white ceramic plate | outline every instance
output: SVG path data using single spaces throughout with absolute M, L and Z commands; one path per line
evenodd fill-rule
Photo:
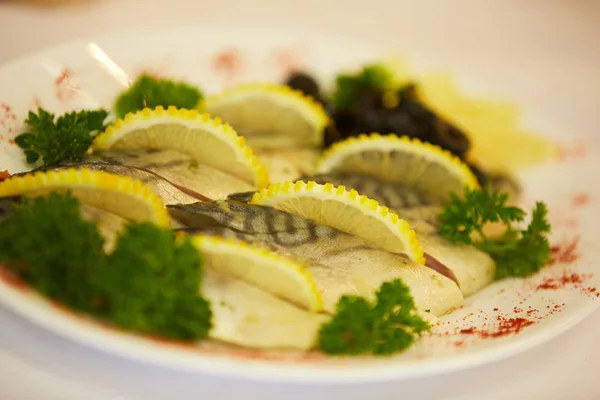
M 311 382 L 375 381 L 437 374 L 491 362 L 535 346 L 561 333 L 585 317 L 598 305 L 593 264 L 600 261 L 600 250 L 594 243 L 600 212 L 598 177 L 590 172 L 600 169 L 599 138 L 577 137 L 548 120 L 526 112 L 525 116 L 531 128 L 560 143 L 563 150 L 561 159 L 519 173 L 524 189 L 524 203 L 529 209 L 537 199 L 548 202 L 553 229 L 552 242 L 556 245 L 554 263 L 532 278 L 500 281 L 468 299 L 464 307 L 442 319 L 443 325 L 404 354 L 389 358 L 328 358 L 315 353 L 262 352 L 207 343 L 199 347 L 162 343 L 108 329 L 58 308 L 30 292 L 7 281 L 0 279 L 0 299 L 5 306 L 45 328 L 97 349 L 118 355 L 168 367 L 263 380 L 287 380 Z M 28 110 L 39 105 L 58 113 L 73 109 L 109 107 L 117 92 L 143 70 L 196 83 L 209 93 L 242 81 L 281 81 L 290 67 L 298 66 L 307 69 L 329 83 L 341 69 L 350 69 L 390 54 L 388 50 L 369 43 L 292 32 L 210 28 L 182 28 L 117 34 L 73 42 L 16 60 L 0 67 L 0 170 L 19 172 L 27 169 L 20 152 L 10 140 L 19 133 Z M 485 85 L 474 86 L 470 79 L 470 91 L 485 93 Z

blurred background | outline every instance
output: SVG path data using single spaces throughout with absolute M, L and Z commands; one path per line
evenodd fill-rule
M 0 62 L 71 39 L 121 30 L 165 26 L 197 24 L 233 24 L 245 26 L 280 26 L 348 35 L 393 44 L 399 51 L 418 56 L 447 69 L 476 77 L 478 81 L 489 83 L 497 93 L 551 112 L 564 120 L 582 119 L 575 115 L 593 115 L 597 109 L 596 94 L 600 92 L 600 79 L 597 74 L 600 69 L 600 0 L 422 0 L 418 1 L 396 0 L 251 0 L 0 0 Z M 582 125 L 576 128 L 588 131 L 596 127 L 581 120 Z M 565 100 L 558 103 L 554 100 L 559 95 Z

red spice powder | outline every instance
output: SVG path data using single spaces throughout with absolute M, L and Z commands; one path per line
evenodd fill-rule
M 225 50 L 217 54 L 214 59 L 212 65 L 214 70 L 219 73 L 223 75 L 227 79 L 232 79 L 236 77 L 240 71 L 243 65 L 243 60 L 239 51 L 234 49 L 228 49 L 230 50 Z
M 497 317 L 498 325 L 495 329 L 480 329 L 475 327 L 471 327 L 466 329 L 462 329 L 459 333 L 465 335 L 475 335 L 483 339 L 503 337 L 510 335 L 517 334 L 527 327 L 535 324 L 535 321 L 520 317 L 512 318 L 506 318 L 500 315 Z
M 29 289 L 29 286 L 22 280 L 11 271 L 4 268 L 0 264 L 0 280 L 4 281 L 7 284 L 17 289 L 24 290 Z
M 73 72 L 67 68 L 63 68 L 59 76 L 55 80 L 55 94 L 57 99 L 61 101 L 70 100 L 75 94 L 79 89 L 77 86 L 73 85 L 72 80 L 73 76 Z
M 33 101 L 32 99 L 33 108 L 37 109 L 37 108 L 41 107 L 41 101 L 39 97 L 38 96 L 34 96 Z
M 580 159 L 586 156 L 587 153 L 586 144 L 580 141 L 578 141 L 569 146 L 563 146 L 559 148 L 558 158 L 562 160 L 566 160 L 571 158 L 576 159 Z
M 65 83 L 70 78 L 72 74 L 70 70 L 64 67 L 60 74 L 56 79 L 55 81 L 55 85 L 61 85 Z
M 577 236 L 570 241 L 566 241 L 558 245 L 551 246 L 551 253 L 552 257 L 549 265 L 553 265 L 558 263 L 567 264 L 571 264 L 576 261 L 580 258 L 578 251 L 579 242 L 580 240 L 579 236 Z
M 536 287 L 536 290 L 555 290 L 562 289 L 570 285 L 571 285 L 577 288 L 587 279 L 591 276 L 575 273 L 568 273 L 565 271 L 563 271 L 563 275 L 559 277 L 553 277 L 545 278 L 543 282 Z
M 0 127 L 4 127 L 7 128 L 9 134 L 12 132 L 14 127 L 17 120 L 17 116 L 9 105 L 5 103 L 0 103 Z
M 2 170 L 4 171 L 0 171 L 0 181 L 2 181 L 10 177 L 12 175 L 6 170 Z
M 572 204 L 575 206 L 582 206 L 587 205 L 590 201 L 590 196 L 587 194 L 582 193 L 575 195 L 572 199 Z

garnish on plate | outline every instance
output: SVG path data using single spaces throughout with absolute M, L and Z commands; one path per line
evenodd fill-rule
M 374 64 L 365 66 L 356 74 L 341 74 L 336 77 L 335 88 L 331 96 L 333 105 L 339 109 L 343 109 L 352 108 L 356 102 L 360 100 L 361 96 L 365 91 L 372 90 L 389 90 L 392 83 L 392 75 L 382 66 Z
M 412 81 L 413 77 L 407 76 L 405 71 L 400 73 L 389 64 L 367 64 L 355 73 L 338 73 L 332 93 L 324 94 L 316 80 L 305 72 L 297 71 L 286 80 L 286 84 L 321 99 L 329 113 L 333 122 L 328 128 L 323 143 L 328 146 L 336 142 L 365 133 L 374 132 L 385 134 L 392 133 L 413 138 L 439 146 L 455 155 L 465 162 L 477 177 L 481 186 L 494 181 L 494 177 L 477 163 L 473 164 L 471 153 L 471 139 L 460 123 L 456 125 L 439 113 L 437 108 L 421 96 L 421 81 Z M 486 112 L 493 114 L 490 109 L 478 110 L 478 115 Z
M 32 129 L 15 137 L 15 142 L 24 152 L 28 163 L 32 164 L 41 159 L 44 166 L 54 165 L 64 160 L 77 160 L 85 154 L 93 142 L 94 134 L 104 129 L 104 122 L 108 114 L 106 110 L 101 109 L 91 111 L 85 110 L 67 113 L 58 117 L 40 107 L 36 113 L 30 111 L 25 123 Z
M 354 296 L 342 296 L 338 302 L 336 312 L 330 321 L 322 325 L 319 331 L 318 346 L 323 352 L 330 354 L 346 354 L 353 355 L 371 352 L 376 355 L 390 355 L 404 350 L 414 343 L 414 339 L 430 329 L 429 323 L 420 317 L 416 312 L 415 304 L 408 287 L 399 280 L 383 283 L 376 294 L 376 301 L 372 303 L 362 297 Z
M 177 239 L 171 230 L 148 223 L 129 223 L 117 241 L 115 249 L 110 255 L 103 252 L 104 241 L 95 224 L 83 220 L 79 213 L 80 201 L 68 194 L 50 193 L 47 197 L 25 198 L 13 207 L 10 213 L 0 224 L 0 263 L 41 293 L 75 310 L 88 313 L 106 322 L 127 330 L 173 339 L 194 340 L 206 337 L 211 326 L 211 311 L 209 303 L 197 293 L 202 274 L 201 257 L 188 238 Z
M 450 198 L 449 193 L 460 190 L 464 187 L 475 188 L 479 186 L 477 178 L 465 163 L 452 153 L 428 142 L 423 142 L 416 138 L 400 137 L 394 134 L 381 135 L 376 133 L 371 133 L 349 138 L 334 144 L 322 153 L 317 166 L 317 176 L 310 176 L 305 178 L 321 183 L 325 181 L 348 186 L 369 197 L 374 198 L 384 205 L 393 209 L 397 209 L 417 206 L 419 199 L 422 203 L 433 204 L 445 204 Z M 414 193 L 410 198 L 414 203 L 406 204 L 404 195 L 409 192 Z
M 254 205 L 269 206 L 313 221 L 319 224 L 330 226 L 341 231 L 361 238 L 385 250 L 395 252 L 403 252 L 411 259 L 420 264 L 425 263 L 422 247 L 414 231 L 407 222 L 384 206 L 380 206 L 377 201 L 360 194 L 355 190 L 348 190 L 343 186 L 335 186 L 330 183 L 324 184 L 318 184 L 313 181 L 308 182 L 300 181 L 293 182 L 290 181 L 271 185 L 254 194 L 250 203 Z
M 183 81 L 176 81 L 168 79 L 158 79 L 148 75 L 143 74 L 126 90 L 121 93 L 115 101 L 114 107 L 117 117 L 124 118 L 127 113 L 149 108 L 174 106 L 180 108 L 193 109 L 197 107 L 203 98 L 203 93 L 197 88 Z
M 268 83 L 239 84 L 226 89 L 222 93 L 208 96 L 203 107 L 211 116 L 220 118 L 228 123 L 237 131 L 244 136 L 250 145 L 256 148 L 317 148 L 321 146 L 323 138 L 323 133 L 330 119 L 322 105 L 302 92 L 283 85 Z
M 151 222 L 160 226 L 169 227 L 170 221 L 163 204 L 159 197 L 146 186 L 137 181 L 111 173 L 95 169 L 83 168 L 69 168 L 60 170 L 40 171 L 23 175 L 19 174 L 0 182 L 0 197 L 33 196 L 51 192 L 62 192 L 69 191 L 74 198 L 85 199 L 85 204 L 111 213 L 126 219 L 141 222 Z
M 496 262 L 496 280 L 511 276 L 518 277 L 524 277 L 534 274 L 550 261 L 551 253 L 547 235 L 552 230 L 547 218 L 547 208 L 543 202 L 537 202 L 527 228 L 523 230 L 516 228 L 513 224 L 521 222 L 525 219 L 526 212 L 518 207 L 508 205 L 508 194 L 498 191 L 493 191 L 488 188 L 481 190 L 476 190 L 465 188 L 463 199 L 453 193 L 451 202 L 447 204 L 438 218 L 441 222 L 439 230 L 442 236 L 458 244 L 472 244 L 490 255 Z M 499 223 L 505 225 L 505 231 L 501 236 L 492 238 L 485 233 L 484 227 L 487 223 Z
M 208 166 L 215 169 L 211 171 L 202 170 L 205 175 L 215 170 L 221 171 L 249 185 L 261 188 L 270 183 L 267 170 L 241 136 L 229 125 L 218 119 L 197 110 L 179 109 L 174 106 L 166 107 L 158 106 L 153 109 L 147 108 L 130 114 L 124 119 L 118 119 L 94 139 L 93 151 L 110 150 L 126 150 L 155 149 L 175 151 L 181 154 L 191 156 L 196 164 L 192 169 L 198 172 L 200 167 Z M 157 163 L 145 161 L 149 164 Z

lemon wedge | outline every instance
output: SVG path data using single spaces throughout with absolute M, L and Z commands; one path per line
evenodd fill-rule
M 126 219 L 138 222 L 150 222 L 162 226 L 170 226 L 170 219 L 164 205 L 154 192 L 140 181 L 134 181 L 130 178 L 101 171 L 86 169 L 66 169 L 56 171 L 38 172 L 12 177 L 0 182 L 0 197 L 19 196 L 44 196 L 51 192 L 69 192 L 75 197 L 79 199 L 82 204 L 113 213 Z
M 254 194 L 250 204 L 270 206 L 314 221 L 319 224 L 330 226 L 339 230 L 362 238 L 385 250 L 397 253 L 405 253 L 413 260 L 421 265 L 425 263 L 423 251 L 414 231 L 410 227 L 408 223 L 384 206 L 380 206 L 377 201 L 360 195 L 354 190 L 348 190 L 343 186 L 336 187 L 331 184 L 318 184 L 314 182 L 297 181 L 274 184 Z
M 479 188 L 477 179 L 468 166 L 457 157 L 436 145 L 405 137 L 399 137 L 393 134 L 385 135 L 374 133 L 369 135 L 365 134 L 336 143 L 322 155 L 317 168 L 318 173 L 340 172 L 351 174 L 369 175 L 385 182 L 406 184 L 429 196 L 438 197 L 445 201 L 449 200 L 451 192 L 461 195 L 465 186 L 472 189 Z
M 228 89 L 219 94 L 208 97 L 205 101 L 204 108 L 207 112 L 222 119 L 233 126 L 240 134 L 246 137 L 253 148 L 292 147 L 319 147 L 322 143 L 324 130 L 328 123 L 329 118 L 322 105 L 310 97 L 285 85 L 266 83 L 241 84 Z
M 165 150 L 172 150 L 187 154 L 199 163 L 207 165 L 260 188 L 265 187 L 269 182 L 268 172 L 260 161 L 254 154 L 251 148 L 246 145 L 245 139 L 237 134 L 228 124 L 224 124 L 219 118 L 212 118 L 207 114 L 201 114 L 196 110 L 178 109 L 174 107 L 165 108 L 158 106 L 154 110 L 147 108 L 134 113 L 129 113 L 122 119 L 118 119 L 101 134 L 96 137 L 93 146 L 93 150 L 112 149 L 132 149 L 151 148 Z
M 207 235 L 197 235 L 192 238 L 192 242 L 203 255 L 205 263 L 208 267 L 225 274 L 240 279 L 273 295 L 291 302 L 310 311 L 317 312 L 321 311 L 323 306 L 321 295 L 314 280 L 304 265 L 269 250 L 251 245 L 239 240 L 222 238 L 217 236 Z

